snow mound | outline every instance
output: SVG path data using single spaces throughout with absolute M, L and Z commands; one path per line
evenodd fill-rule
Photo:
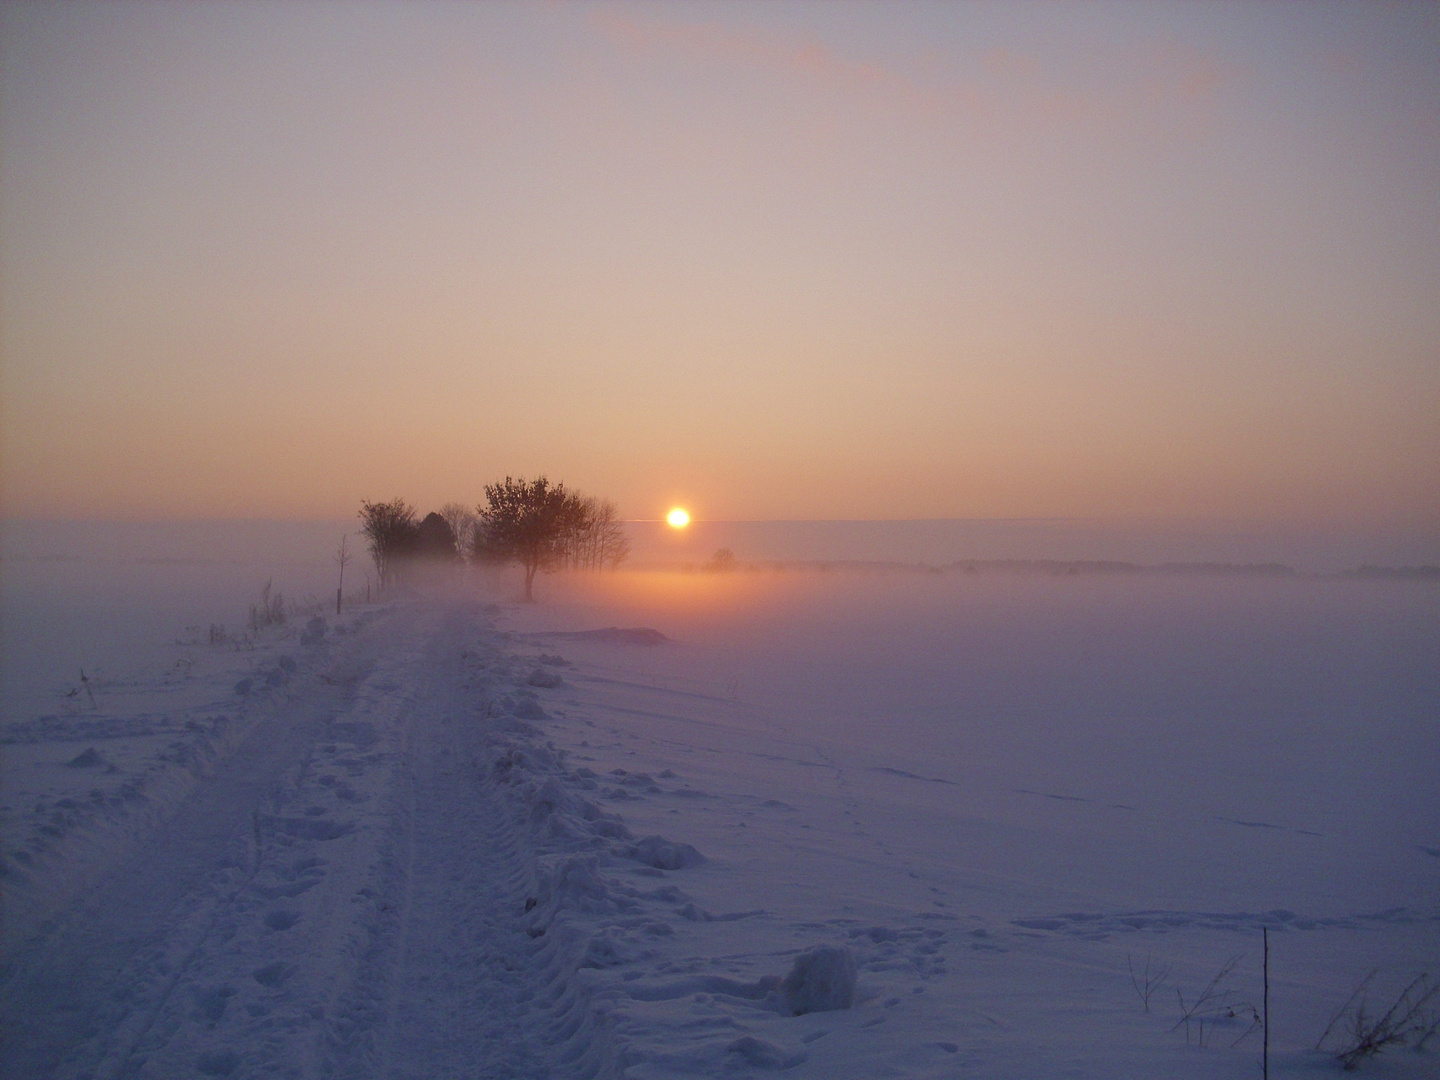
M 600 873 L 598 859 L 594 854 L 568 857 L 547 873 L 542 871 L 538 891 L 538 907 L 562 908 L 594 914 L 613 912 L 623 907 L 633 906 L 626 898 L 615 896 Z
M 315 616 L 308 621 L 305 629 L 300 636 L 300 643 L 303 648 L 319 644 L 324 638 L 329 628 L 326 619 L 321 616 Z
M 547 714 L 537 701 L 532 698 L 521 698 L 514 707 L 513 716 L 523 720 L 543 720 L 547 718 Z
M 632 846 L 631 857 L 642 863 L 655 869 L 668 870 L 678 870 L 702 864 L 705 860 L 699 851 L 690 844 L 671 841 L 657 835 L 643 837 Z
M 842 946 L 818 946 L 799 955 L 781 985 L 780 990 L 785 1003 L 794 1015 L 851 1008 L 853 1003 L 857 976 L 857 963 L 851 950 Z

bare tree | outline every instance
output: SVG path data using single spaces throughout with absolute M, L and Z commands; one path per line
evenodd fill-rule
M 598 500 L 590 527 L 592 539 L 593 560 L 591 564 L 595 569 L 614 569 L 627 558 L 630 552 L 630 541 L 619 518 L 615 505 L 608 500 Z
M 544 475 L 531 482 L 506 476 L 502 482 L 485 486 L 487 503 L 477 508 L 479 524 L 473 549 L 478 559 L 493 561 L 518 561 L 525 570 L 525 600 L 533 602 L 533 582 L 537 571 L 565 565 L 569 540 L 583 512 L 583 500 L 567 492 L 562 484 L 552 484 Z
M 339 583 L 337 589 L 336 613 L 338 617 L 341 613 L 343 592 L 343 579 L 346 566 L 353 559 L 353 555 L 348 551 L 348 534 L 343 536 L 336 553 L 336 561 L 339 567 Z
M 594 498 L 576 496 L 567 523 L 567 530 L 564 539 L 564 564 L 573 569 L 589 568 L 592 552 L 592 536 L 597 504 Z
M 596 500 L 589 497 L 573 495 L 566 517 L 564 532 L 560 542 L 561 549 L 557 564 L 571 569 L 585 568 L 588 564 L 588 538 Z
M 440 506 L 439 515 L 449 525 L 454 536 L 458 553 L 463 557 L 473 549 L 475 531 L 478 521 L 476 513 L 466 505 L 452 501 Z
M 577 497 L 568 523 L 569 528 L 564 539 L 564 565 L 574 569 L 598 570 L 608 567 L 613 568 L 627 557 L 630 545 L 613 503 L 592 497 Z
M 367 538 L 379 581 L 381 590 L 393 581 L 396 561 L 412 545 L 416 530 L 416 510 L 402 499 L 398 497 L 386 503 L 363 502 L 359 516 L 361 524 L 360 532 Z

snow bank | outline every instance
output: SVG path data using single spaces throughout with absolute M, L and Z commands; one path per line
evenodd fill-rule
M 791 970 L 782 983 L 780 990 L 786 1005 L 794 1015 L 851 1008 L 854 1001 L 857 973 L 856 959 L 850 949 L 842 946 L 819 946 L 803 953 L 797 957 Z

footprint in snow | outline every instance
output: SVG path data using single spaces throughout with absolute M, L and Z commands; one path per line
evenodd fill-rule
M 285 931 L 296 925 L 300 919 L 300 914 L 294 910 L 278 909 L 267 914 L 264 921 L 266 926 L 273 931 Z
M 193 993 L 198 1013 L 205 1019 L 213 1023 L 218 1022 L 223 1016 L 229 1001 L 237 992 L 235 987 L 226 985 L 196 989 Z
M 274 988 L 283 984 L 293 973 L 293 969 L 281 962 L 277 961 L 257 969 L 251 974 L 256 982 L 265 987 Z

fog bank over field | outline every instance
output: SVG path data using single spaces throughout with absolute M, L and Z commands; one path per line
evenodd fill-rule
M 630 564 L 704 562 L 720 547 L 730 548 L 741 562 L 792 562 L 855 561 L 942 564 L 967 560 L 1114 560 L 1150 564 L 1173 562 L 1284 563 L 1303 573 L 1333 573 L 1365 565 L 1398 566 L 1440 563 L 1440 525 L 1299 524 L 1211 521 L 1122 521 L 1065 518 L 759 521 L 696 520 L 680 531 L 657 519 L 624 522 L 633 546 Z M 0 521 L 0 555 L 7 563 L 46 561 L 296 567 L 328 562 L 340 537 L 357 529 L 354 518 L 306 521 Z
M 1315 1039 L 1368 971 L 1387 1002 L 1439 956 L 1440 778 L 1440 580 L 1362 578 L 1320 569 L 1436 562 L 1423 548 L 1290 547 L 1297 573 L 1252 573 L 1234 566 L 1288 557 L 1252 535 L 1229 548 L 1114 534 L 1109 548 L 1032 524 L 880 523 L 701 525 L 620 572 L 542 574 L 528 604 L 519 567 L 408 566 L 386 598 L 364 602 L 363 553 L 348 571 L 345 615 L 334 615 L 335 548 L 344 523 L 32 526 L 7 531 L 3 600 L 7 932 L 30 942 L 0 1011 L 15 1075 L 53 1075 L 39 1065 L 71 1054 L 124 1067 L 132 1021 L 160 1034 L 143 1048 L 156 1075 L 307 1073 L 318 1052 L 342 1075 L 381 1076 L 412 1055 L 425 1075 L 676 1077 L 739 1076 L 782 1065 L 798 1079 L 950 1076 L 1205 1080 L 1257 1070 L 1262 930 L 1273 949 L 1271 1076 L 1296 1080 L 1329 1066 Z M 817 955 L 847 975 L 836 1002 L 816 1010 L 774 997 Z M 1109 557 L 1146 565 L 1235 562 L 1224 572 L 1057 572 L 1056 566 Z M 147 953 L 111 965 L 101 944 L 144 938 L 185 962 L 163 967 Z M 1199 1036 L 1178 1009 L 1218 977 L 1225 993 Z M 1391 1080 L 1429 1075 L 1434 1055 L 1397 1051 L 1383 1063 Z M 246 623 L 266 581 L 286 596 L 286 621 Z M 1163 974 L 1152 1002 L 1133 981 L 1134 964 Z M 738 556 L 726 571 L 705 566 L 727 541 Z M 544 1008 L 545 988 L 564 987 L 557 1024 Z M 218 912 L 194 940 L 188 910 Z
M 1402 566 L 1440 563 L 1440 527 L 1385 527 L 1345 524 L 1310 526 L 1232 522 L 1135 522 L 1059 518 L 1051 519 L 1006 519 L 869 521 L 696 521 L 684 530 L 672 529 L 660 521 L 629 522 L 633 563 L 705 562 L 720 548 L 729 548 L 740 561 L 852 561 L 925 563 L 936 567 L 967 560 L 1123 561 L 1149 565 L 1168 563 L 1283 563 L 1303 573 L 1334 573 L 1365 565 Z
M 1433 720 L 1440 693 L 1440 628 L 1436 584 L 1345 580 L 989 575 L 639 572 L 609 577 L 552 580 L 545 606 L 515 616 L 548 626 L 643 625 L 660 628 L 680 643 L 669 655 L 639 662 L 682 679 L 685 687 L 720 697 L 771 702 L 787 732 L 875 749 L 877 729 L 898 743 L 924 745 L 923 760 L 877 761 L 985 791 L 1000 774 L 1008 785 L 1098 806 L 1186 806 L 1186 816 L 1280 823 L 1324 833 L 1370 821 L 1372 852 L 1391 852 L 1440 834 L 1435 768 L 1440 752 Z M 1395 885 L 1358 853 L 1355 865 L 1335 872 L 1376 901 Z M 1396 861 L 1422 876 L 1433 872 L 1424 859 Z M 1228 887 L 1215 867 L 1214 897 L 1221 904 Z M 1347 809 L 1341 791 L 1365 800 L 1366 810 Z
M 6 714 L 41 708 L 42 699 L 84 667 L 110 676 L 142 663 L 157 646 L 215 622 L 238 628 L 267 580 L 291 602 L 309 599 L 332 605 L 336 581 L 335 548 L 346 534 L 357 557 L 347 573 L 347 591 L 363 593 L 372 570 L 352 520 L 326 521 L 70 522 L 5 522 L 0 527 L 3 707 Z M 720 547 L 733 551 L 740 566 L 764 565 L 768 573 L 745 587 L 758 601 L 789 595 L 773 572 L 773 564 L 862 563 L 944 566 L 963 560 L 1120 560 L 1148 566 L 1170 562 L 1281 563 L 1303 573 L 1335 573 L 1364 565 L 1411 566 L 1440 564 L 1440 537 L 1434 530 L 1268 527 L 1249 525 L 1141 525 L 1056 519 L 964 521 L 698 521 L 681 531 L 659 522 L 633 520 L 625 525 L 634 547 L 627 573 L 649 566 L 703 567 Z M 485 578 L 498 599 L 513 599 L 503 573 Z M 538 585 L 542 603 L 556 595 L 553 576 Z
M 150 663 L 158 646 L 175 641 L 191 626 L 207 630 L 212 622 L 238 628 L 268 579 L 289 599 L 334 594 L 334 549 L 353 523 L 337 522 L 186 522 L 174 523 L 6 522 L 0 528 L 0 713 L 7 718 L 52 708 L 56 690 L 76 682 L 80 670 L 117 678 Z M 363 575 L 353 577 L 363 590 Z

